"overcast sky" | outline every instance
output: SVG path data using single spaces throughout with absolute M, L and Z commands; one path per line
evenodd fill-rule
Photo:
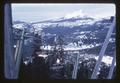
M 115 16 L 115 5 L 113 4 L 76 4 L 78 3 L 67 4 L 61 3 L 63 4 L 42 4 L 44 3 L 38 4 L 21 4 L 17 3 L 15 4 L 16 3 L 12 4 L 12 13 L 13 21 L 20 20 L 20 21 L 31 22 L 43 21 L 44 20 L 58 18 L 64 16 L 68 14 L 70 14 L 77 11 L 83 11 L 81 12 L 89 15 L 103 15 L 101 16 L 109 15 L 107 16 L 111 15 L 113 16 L 114 14 Z

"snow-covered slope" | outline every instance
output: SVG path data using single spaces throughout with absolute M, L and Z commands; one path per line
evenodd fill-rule
M 93 15 L 87 14 L 82 12 L 82 10 L 77 10 L 79 11 L 74 11 L 65 15 L 66 16 L 61 16 L 60 18 L 54 19 L 43 21 L 31 23 L 27 23 L 27 24 L 31 24 L 35 29 L 40 28 L 55 27 L 60 27 L 58 26 L 63 27 L 70 27 L 71 28 L 75 26 L 88 25 L 94 25 L 92 24 L 96 23 L 100 24 L 102 22 L 99 22 L 106 19 L 110 19 L 112 17 L 108 15 L 107 16 L 103 16 L 99 14 Z M 13 27 L 20 29 L 21 28 L 25 27 L 25 22 L 20 21 L 17 21 L 13 22 Z
M 51 46 L 54 40 L 55 36 L 63 35 L 65 40 L 66 46 L 65 50 L 66 49 L 71 50 L 77 48 L 75 49 L 80 49 L 79 47 L 81 44 L 82 43 L 83 48 L 87 48 L 86 49 L 94 47 L 103 43 L 107 33 L 108 29 L 111 24 L 112 23 L 111 18 L 114 19 L 110 16 L 102 16 L 98 15 L 98 17 L 96 16 L 85 14 L 80 10 L 81 11 L 77 11 L 64 15 L 66 16 L 61 16 L 61 18 L 60 18 L 49 20 L 39 22 L 31 23 L 27 23 L 18 21 L 13 23 L 13 27 L 19 29 L 25 28 L 29 28 L 30 30 L 28 31 L 32 32 L 41 33 L 41 31 L 42 31 L 44 35 L 42 35 L 45 40 L 46 44 Z M 109 40 L 111 44 L 112 42 L 111 48 L 115 47 L 114 46 L 115 40 L 115 32 L 113 36 L 113 37 Z M 77 43 L 78 47 L 71 46 L 71 43 Z

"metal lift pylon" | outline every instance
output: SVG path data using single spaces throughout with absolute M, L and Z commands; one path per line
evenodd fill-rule
M 12 21 L 11 8 L 11 4 L 10 3 L 6 3 L 4 6 L 4 72 L 5 78 L 10 79 L 15 79 L 14 73 L 15 75 L 14 68 L 15 64 L 14 60 L 13 45 L 13 41 L 12 26 Z
M 4 43 L 5 41 L 4 48 L 4 60 L 5 58 L 4 63 L 4 72 L 5 78 L 10 79 L 17 79 L 19 74 L 19 70 L 21 58 L 21 52 L 23 41 L 24 34 L 25 30 L 23 29 L 22 35 L 20 41 L 18 42 L 18 46 L 16 51 L 15 53 L 15 57 L 14 55 L 13 40 L 12 22 L 12 18 L 11 5 L 10 3 L 6 3 L 4 7 Z
M 100 65 L 103 57 L 106 49 L 109 42 L 109 40 L 115 27 L 116 23 L 116 18 L 115 16 L 112 24 L 113 25 L 111 25 L 109 30 L 108 31 L 107 35 L 104 42 L 100 52 L 98 56 L 99 56 L 98 59 L 98 61 L 97 61 L 94 69 L 92 74 L 91 79 L 96 79 L 97 78 L 97 74 L 99 70 Z
M 77 55 L 77 59 L 76 59 L 73 71 L 72 75 L 72 79 L 76 79 L 77 78 L 77 74 L 79 61 L 79 52 Z
M 15 71 L 16 75 L 15 73 L 17 79 L 19 75 L 19 72 L 20 66 L 22 54 L 20 53 L 22 53 L 22 49 L 24 37 L 25 29 L 23 28 L 22 34 L 20 40 L 17 41 L 19 41 L 18 46 L 18 48 L 15 62 Z

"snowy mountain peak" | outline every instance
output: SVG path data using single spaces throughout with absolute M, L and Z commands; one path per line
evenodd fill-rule
M 107 13 L 100 13 L 102 14 L 96 13 L 89 13 L 89 14 L 82 11 L 83 10 L 77 10 L 79 11 L 75 11 L 67 14 L 63 17 L 64 19 L 77 18 L 88 18 L 86 17 L 92 18 L 98 20 L 105 18 L 109 19 L 112 15 Z
M 86 15 L 81 11 L 83 10 L 77 10 L 79 11 L 75 11 L 71 13 L 65 15 L 64 18 L 69 19 L 69 18 L 78 17 L 84 17 Z

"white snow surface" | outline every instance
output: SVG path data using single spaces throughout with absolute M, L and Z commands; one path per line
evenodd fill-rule
M 95 47 L 95 46 L 91 44 L 92 45 L 83 45 L 80 47 L 75 46 L 72 44 L 68 46 L 64 46 L 64 50 L 67 51 L 75 51 L 85 49 L 91 48 Z M 106 56 L 103 56 L 102 62 L 104 62 L 107 66 L 108 64 L 108 66 L 112 64 L 113 57 L 105 55 Z M 90 54 L 86 54 L 85 57 L 87 59 L 92 58 L 96 58 L 94 59 L 98 60 L 98 56 L 96 55 Z M 53 46 L 49 46 L 51 45 L 43 47 L 42 48 L 42 49 L 47 50 L 52 50 L 53 48 Z M 96 44 L 96 46 L 99 46 L 101 44 Z M 57 62 L 59 63 L 59 59 Z M 81 56 L 82 56 L 82 55 L 81 54 Z M 115 64 L 116 66 L 116 63 Z
M 40 54 L 37 56 L 45 58 L 49 55 L 44 54 Z
M 109 56 L 103 56 L 102 62 L 106 63 L 107 65 L 111 65 L 112 63 L 113 57 Z M 98 56 L 96 56 L 95 59 L 98 60 Z
M 81 50 L 85 49 L 92 48 L 95 46 L 91 44 L 89 45 L 85 45 L 77 46 L 76 43 L 72 44 L 73 43 L 68 44 L 70 45 L 64 46 L 64 49 L 65 51 L 70 50 Z M 53 50 L 53 46 L 47 45 L 49 46 L 41 46 L 42 49 L 47 50 Z M 99 44 L 96 45 L 99 46 Z
M 15 24 L 12 26 L 18 29 L 23 29 L 24 25 L 25 24 L 19 23 L 21 24 Z
M 67 45 L 63 46 L 63 47 L 65 51 L 70 50 L 80 50 L 92 48 L 98 46 L 102 45 L 100 44 L 94 44 L 96 45 L 90 44 L 84 44 L 83 46 L 82 42 L 78 42 L 82 44 L 81 46 L 77 46 L 77 44 L 75 43 L 70 43 Z M 41 46 L 41 49 L 48 50 L 53 50 L 53 47 L 55 46 L 46 45 L 48 46 Z
M 97 21 L 95 20 L 88 19 L 86 20 L 79 20 L 71 22 L 70 21 L 58 22 L 60 23 L 56 22 L 52 22 L 54 23 L 49 22 L 41 23 L 33 24 L 34 28 L 45 28 L 49 26 L 51 27 L 60 26 L 71 27 L 85 25 L 91 25 L 95 23 Z

